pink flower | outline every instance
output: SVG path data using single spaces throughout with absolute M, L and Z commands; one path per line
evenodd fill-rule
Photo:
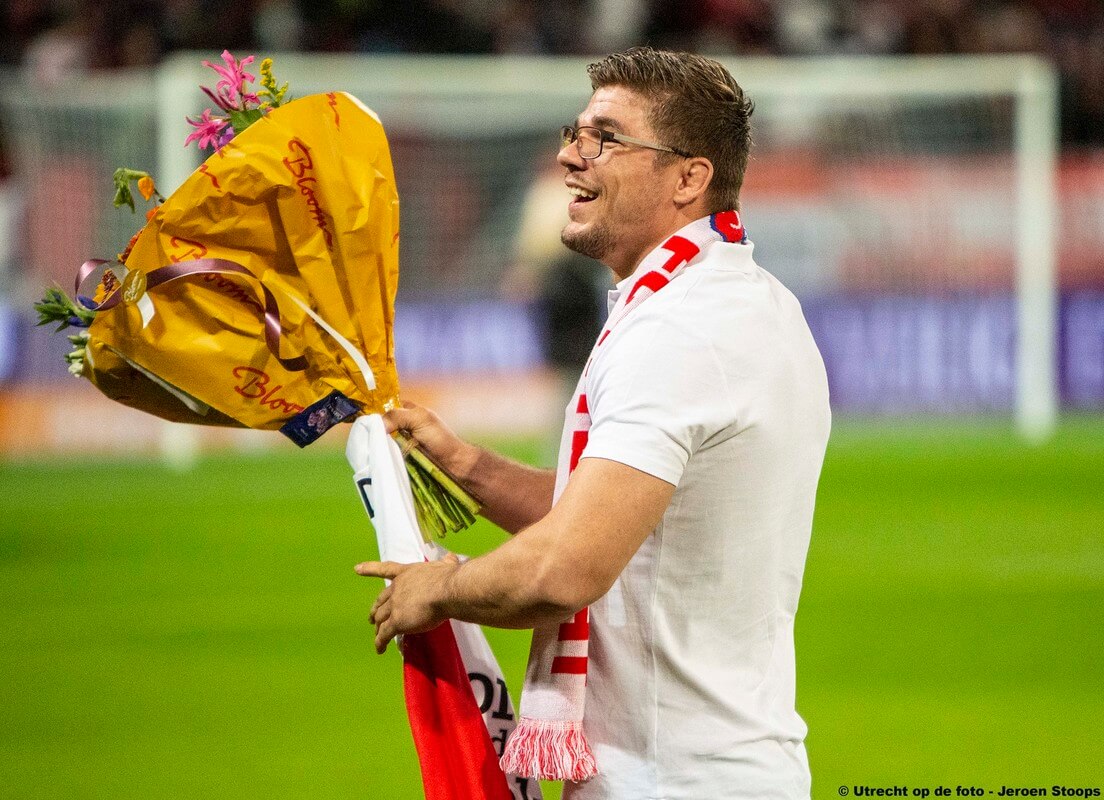
M 229 129 L 230 138 L 225 137 L 230 123 L 225 119 L 211 117 L 211 109 L 204 109 L 202 116 L 197 120 L 186 117 L 186 121 L 196 129 L 185 140 L 185 146 L 198 139 L 200 149 L 211 147 L 217 149 L 224 145 L 233 135 L 233 130 Z
M 247 92 L 244 87 L 247 83 L 256 81 L 256 76 L 244 71 L 244 67 L 255 60 L 255 56 L 251 55 L 239 61 L 234 58 L 228 50 L 224 50 L 221 57 L 227 66 L 217 65 L 205 60 L 202 64 L 214 70 L 220 77 L 214 91 L 204 86 L 200 87 L 219 107 L 226 111 L 245 110 L 250 102 L 256 106 L 260 101 L 256 93 Z

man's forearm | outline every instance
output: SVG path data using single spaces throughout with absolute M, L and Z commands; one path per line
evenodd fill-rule
M 377 652 L 382 653 L 393 638 L 399 634 L 427 632 L 449 618 L 506 628 L 530 628 L 545 623 L 563 621 L 596 596 L 582 592 L 577 581 L 564 578 L 560 557 L 547 541 L 548 525 L 538 522 L 492 552 L 463 564 L 453 553 L 438 561 L 420 563 L 364 562 L 356 566 L 357 574 L 390 580 L 373 605 L 371 618 L 377 629 L 375 640 Z
M 500 627 L 518 628 L 563 621 L 607 593 L 642 542 L 655 530 L 671 500 L 675 487 L 666 481 L 617 462 L 595 458 L 582 460 L 561 498 L 549 514 L 491 552 L 463 564 L 453 565 L 442 579 L 428 582 L 436 615 Z
M 555 556 L 539 549 L 539 537 L 530 537 L 534 530 L 527 530 L 490 553 L 458 566 L 440 584 L 436 609 L 441 616 L 502 628 L 527 628 L 568 618 L 585 602 L 578 597 L 572 582 L 555 573 Z
M 519 463 L 483 448 L 470 445 L 471 449 L 463 474 L 455 475 L 464 487 L 483 503 L 482 515 L 512 534 L 532 525 L 546 515 L 551 508 L 556 474 L 551 470 L 536 469 Z
M 461 564 L 454 555 L 429 563 L 366 562 L 356 566 L 357 574 L 391 580 L 373 605 L 372 618 L 377 627 L 376 646 L 380 653 L 396 635 L 426 631 L 448 618 L 501 627 L 525 627 L 564 621 L 608 592 L 643 541 L 656 529 L 676 489 L 673 484 L 623 464 L 599 458 L 583 458 L 555 507 L 544 517 L 485 555 Z M 483 472 L 510 477 L 512 468 L 492 469 Z

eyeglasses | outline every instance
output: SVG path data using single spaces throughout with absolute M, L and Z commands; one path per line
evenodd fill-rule
M 685 158 L 693 157 L 688 153 L 679 149 L 646 141 L 633 137 L 589 126 L 576 127 L 564 126 L 561 129 L 561 148 L 575 143 L 581 157 L 588 160 L 595 159 L 601 156 L 604 142 L 610 142 L 632 144 L 654 150 L 673 153 Z

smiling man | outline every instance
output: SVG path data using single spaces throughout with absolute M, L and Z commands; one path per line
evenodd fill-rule
M 451 617 L 494 626 L 535 628 L 519 727 L 508 743 L 503 765 L 520 774 L 566 779 L 565 799 L 809 798 L 810 780 L 804 745 L 806 726 L 795 710 L 794 622 L 830 418 L 824 367 L 795 297 L 755 262 L 737 205 L 750 144 L 751 103 L 721 64 L 698 56 L 635 48 L 590 66 L 594 94 L 574 126 L 564 126 L 558 161 L 564 169 L 570 220 L 562 235 L 565 246 L 606 263 L 616 278 L 608 316 L 567 411 L 558 470 L 533 470 L 461 441 L 429 410 L 410 406 L 387 414 L 388 427 L 407 429 L 435 459 L 484 502 L 486 516 L 516 535 L 488 555 L 460 564 L 453 559 L 427 565 L 360 564 L 359 574 L 393 579 L 372 608 L 380 652 L 398 634 L 425 631 Z

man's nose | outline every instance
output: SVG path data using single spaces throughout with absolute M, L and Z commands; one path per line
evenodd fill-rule
M 580 156 L 577 142 L 570 142 L 561 147 L 557 156 L 557 162 L 562 166 L 571 170 L 581 170 L 587 168 L 587 161 Z

